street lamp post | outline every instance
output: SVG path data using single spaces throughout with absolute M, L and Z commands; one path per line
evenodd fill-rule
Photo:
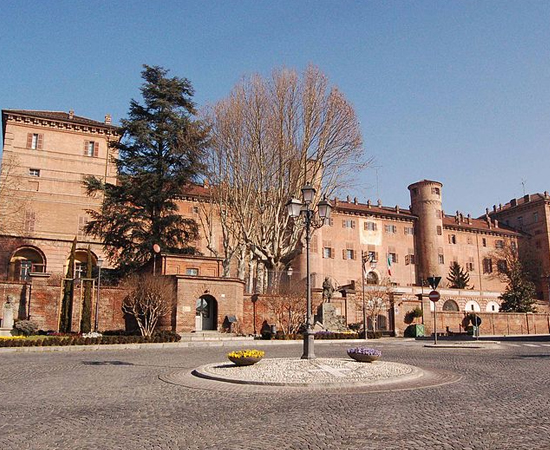
M 314 338 L 312 318 L 312 304 L 311 291 L 310 268 L 310 247 L 311 233 L 312 229 L 319 228 L 324 224 L 325 220 L 329 219 L 332 207 L 326 199 L 318 203 L 317 210 L 311 207 L 313 203 L 316 191 L 310 184 L 306 184 L 301 189 L 303 202 L 294 198 L 290 199 L 286 206 L 288 215 L 293 218 L 300 218 L 305 228 L 306 248 L 306 296 L 307 300 L 306 309 L 306 330 L 304 334 L 304 338 L 302 359 L 315 359 L 314 348 Z
M 98 275 L 97 296 L 95 312 L 94 327 L 94 331 L 98 333 L 98 322 L 99 310 L 100 296 L 101 274 L 101 270 L 103 262 L 103 259 L 99 258 L 97 259 Z
M 161 249 L 159 245 L 158 244 L 154 244 L 153 247 L 153 276 L 156 276 L 156 262 L 157 254 L 160 253 Z

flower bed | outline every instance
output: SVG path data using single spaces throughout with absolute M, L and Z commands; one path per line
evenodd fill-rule
M 0 347 L 20 347 L 61 346 L 84 345 L 126 344 L 139 343 L 153 343 L 176 342 L 182 338 L 177 333 L 165 331 L 162 331 L 148 338 L 141 336 L 118 336 L 84 337 L 79 335 L 59 336 L 46 336 L 40 337 L 34 336 L 28 339 L 21 336 L 17 336 L 0 339 Z
M 314 334 L 314 339 L 318 340 L 333 339 L 339 339 L 337 340 L 346 339 L 357 339 L 361 338 L 361 334 L 352 331 L 348 332 L 337 332 L 323 331 L 319 331 Z M 303 340 L 303 334 L 299 333 L 289 334 L 277 333 L 274 337 L 274 339 L 279 340 Z

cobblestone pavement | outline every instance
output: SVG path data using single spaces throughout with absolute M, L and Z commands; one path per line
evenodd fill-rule
M 321 390 L 309 392 L 282 390 L 262 394 L 242 387 L 233 391 L 194 389 L 164 382 L 158 378 L 205 364 L 224 361 L 228 348 L 196 348 L 117 350 L 100 350 L 93 352 L 11 353 L 0 354 L 0 449 L 351 449 L 550 449 L 550 347 L 537 342 L 502 346 L 496 349 L 431 349 L 418 342 L 402 342 L 395 340 L 371 345 L 382 350 L 384 360 L 414 365 L 427 370 L 443 370 L 461 374 L 460 381 L 428 388 L 369 393 L 359 392 L 325 393 Z M 294 357 L 301 355 L 301 345 L 265 347 L 267 357 Z M 315 346 L 317 357 L 344 357 L 347 345 L 343 344 Z

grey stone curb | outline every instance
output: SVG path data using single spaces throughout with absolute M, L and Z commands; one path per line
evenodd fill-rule
M 65 346 L 22 347 L 6 347 L 0 348 L 0 354 L 5 353 L 65 352 L 76 352 L 106 350 L 120 350 L 125 349 L 129 350 L 144 349 L 171 348 L 223 347 L 245 346 L 249 348 L 277 345 L 303 345 L 303 340 L 297 340 L 222 340 L 218 341 L 208 340 L 203 341 L 199 341 L 168 343 L 150 343 L 128 344 L 81 345 Z M 374 345 L 378 342 L 393 342 L 397 339 L 401 342 L 408 341 L 414 342 L 414 338 L 387 338 L 383 339 L 369 340 L 359 339 L 315 340 L 315 345 L 342 344 L 355 344 Z
M 440 343 L 434 344 L 435 343 L 428 344 L 424 344 L 423 347 L 428 348 L 442 348 L 447 349 L 451 348 L 472 349 L 491 349 L 500 348 L 500 342 L 496 341 L 490 341 L 468 342 L 460 342 L 458 341 L 453 343 L 447 342 Z

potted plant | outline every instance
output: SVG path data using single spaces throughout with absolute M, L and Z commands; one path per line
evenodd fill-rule
M 231 352 L 227 354 L 228 359 L 238 366 L 247 366 L 252 365 L 260 361 L 263 357 L 265 353 L 264 351 L 252 349 L 253 350 L 243 350 Z
M 359 362 L 372 362 L 378 360 L 382 355 L 381 351 L 376 349 L 364 347 L 354 347 L 356 348 L 351 348 L 347 350 L 347 354 L 353 359 Z

